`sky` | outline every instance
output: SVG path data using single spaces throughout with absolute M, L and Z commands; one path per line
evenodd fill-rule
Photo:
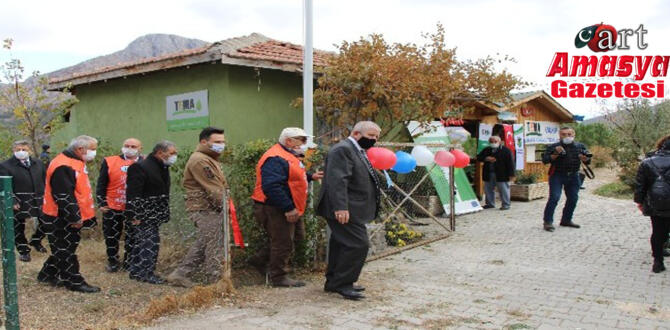
M 576 49 L 573 41 L 579 29 L 602 22 L 618 28 L 636 28 L 642 23 L 648 31 L 645 41 L 649 46 L 644 51 L 636 49 L 610 51 L 607 55 L 670 55 L 670 1 L 617 1 L 576 1 L 474 0 L 463 1 L 439 0 L 314 0 L 314 46 L 320 49 L 335 51 L 338 44 L 375 33 L 383 34 L 387 42 L 422 43 L 421 33 L 435 31 L 437 22 L 445 26 L 448 47 L 457 47 L 457 56 L 461 59 L 476 59 L 499 54 L 513 56 L 517 61 L 501 67 L 535 85 L 529 88 L 549 90 L 552 79 L 546 77 L 553 55 L 559 51 L 566 51 L 571 55 L 594 55 L 588 48 Z M 211 42 L 258 32 L 274 39 L 303 44 L 303 2 L 299 0 L 250 0 L 138 1 L 121 0 L 100 2 L 87 0 L 59 1 L 7 1 L 0 4 L 0 39 L 14 38 L 13 56 L 21 59 L 27 71 L 49 72 L 122 49 L 139 36 L 152 33 L 174 34 Z M 575 114 L 593 117 L 602 113 L 603 103 L 592 100 L 560 98 L 559 102 Z M 0 59 L 3 63 L 10 57 L 2 51 Z M 612 107 L 614 99 L 605 104 Z M 670 93 L 668 82 L 665 94 Z

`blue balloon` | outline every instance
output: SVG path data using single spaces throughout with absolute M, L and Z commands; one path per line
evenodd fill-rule
M 397 151 L 396 154 L 397 161 L 392 170 L 398 173 L 404 174 L 412 172 L 416 166 L 416 160 L 409 154 L 405 152 L 401 151 Z

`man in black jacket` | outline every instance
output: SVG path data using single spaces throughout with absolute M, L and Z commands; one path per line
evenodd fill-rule
M 553 225 L 553 215 L 556 207 L 561 197 L 563 188 L 566 194 L 566 201 L 561 219 L 560 225 L 573 228 L 580 228 L 580 226 L 572 221 L 573 214 L 578 200 L 579 187 L 581 186 L 578 173 L 580 169 L 581 163 L 589 164 L 591 160 L 591 154 L 583 144 L 574 141 L 575 131 L 570 127 L 562 127 L 559 132 L 561 141 L 548 146 L 543 155 L 542 160 L 544 164 L 551 164 L 549 172 L 549 183 L 550 195 L 544 210 L 543 227 L 546 231 L 552 232 L 556 229 Z
M 652 227 L 652 234 L 650 240 L 654 260 L 652 270 L 655 274 L 666 270 L 664 263 L 664 245 L 670 233 L 670 208 L 666 206 L 670 203 L 670 192 L 666 191 L 666 195 L 661 202 L 651 197 L 652 186 L 658 185 L 662 188 L 665 183 L 666 189 L 670 183 L 670 134 L 659 140 L 657 144 L 658 151 L 652 154 L 641 163 L 637 173 L 634 200 L 643 214 L 651 217 Z M 663 191 L 663 189 L 656 187 L 657 191 Z M 663 174 L 663 179 L 658 178 Z M 653 205 L 654 203 L 663 205 Z
M 31 156 L 30 143 L 24 140 L 20 140 L 13 143 L 13 156 L 0 164 L 0 176 L 12 176 L 12 190 L 15 196 L 14 215 L 14 220 L 15 242 L 16 248 L 19 253 L 19 260 L 26 262 L 31 260 L 29 245 L 33 247 L 36 251 L 43 253 L 48 251 L 42 246 L 41 241 L 45 235 L 42 229 L 42 218 L 41 207 L 43 202 L 44 188 L 46 173 L 45 168 L 41 161 Z M 36 227 L 29 244 L 25 235 L 25 223 L 27 219 L 32 217 L 36 219 Z
M 374 122 L 364 121 L 356 124 L 352 130 L 351 135 L 331 148 L 326 157 L 324 177 L 316 210 L 317 214 L 325 218 L 332 232 L 329 241 L 329 255 L 324 290 L 328 292 L 337 292 L 345 298 L 356 300 L 363 298 L 364 287 L 353 285 L 358 279 L 368 253 L 369 243 L 366 224 L 377 217 L 380 198 L 380 182 L 366 155 L 366 150 L 372 147 L 379 137 L 381 130 Z
M 501 143 L 500 137 L 492 135 L 489 139 L 490 146 L 483 149 L 477 156 L 477 160 L 484 163 L 482 176 L 485 183 L 485 202 L 484 209 L 495 208 L 495 193 L 494 189 L 497 187 L 499 191 L 502 203 L 501 210 L 508 210 L 510 207 L 510 186 L 509 182 L 514 180 L 515 165 L 513 160 L 511 151 Z
M 165 280 L 156 275 L 155 270 L 160 246 L 159 226 L 169 220 L 170 216 L 169 202 L 170 186 L 170 178 L 169 167 L 177 161 L 177 149 L 174 143 L 167 141 L 158 142 L 152 152 L 146 159 L 130 166 L 128 171 L 126 195 L 127 199 L 126 209 L 134 229 L 135 236 L 129 262 L 129 277 L 135 280 L 155 284 L 164 284 Z

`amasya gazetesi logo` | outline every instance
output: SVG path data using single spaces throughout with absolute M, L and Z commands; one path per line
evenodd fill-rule
M 641 52 L 649 46 L 645 41 L 645 37 L 648 32 L 641 23 L 636 29 L 629 28 L 617 30 L 611 25 L 601 23 L 582 28 L 576 35 L 574 43 L 577 48 L 587 47 L 597 54 L 588 56 L 572 56 L 571 61 L 567 52 L 556 52 L 547 73 L 547 77 L 577 77 L 594 78 L 621 77 L 623 81 L 597 83 L 593 82 L 568 82 L 561 79 L 554 80 L 551 84 L 551 95 L 556 98 L 664 98 L 664 80 L 658 80 L 654 83 L 647 82 L 641 83 L 643 79 L 666 77 L 670 60 L 670 56 L 653 55 L 603 55 L 609 51 L 614 50 L 629 51 L 633 42 Z

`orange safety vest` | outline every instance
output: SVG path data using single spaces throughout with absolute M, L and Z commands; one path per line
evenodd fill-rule
M 63 166 L 67 166 L 74 170 L 76 179 L 74 195 L 80 210 L 81 219 L 85 221 L 95 217 L 95 211 L 92 193 L 88 175 L 84 161 L 71 158 L 61 153 L 53 159 L 50 163 L 46 173 L 46 181 L 44 199 L 44 203 L 42 209 L 43 213 L 54 217 L 58 217 L 58 206 L 52 195 L 51 181 L 51 177 L 56 168 Z
M 267 199 L 262 189 L 261 168 L 267 159 L 271 157 L 280 157 L 288 162 L 289 168 L 288 184 L 294 204 L 300 215 L 304 214 L 307 198 L 308 183 L 304 166 L 300 160 L 294 155 L 283 148 L 280 144 L 276 144 L 267 151 L 260 159 L 256 167 L 256 183 L 252 199 L 261 203 L 265 203 Z
M 133 160 L 128 160 L 118 155 L 110 156 L 105 158 L 108 168 L 108 175 L 109 179 L 106 194 L 106 201 L 109 208 L 120 211 L 125 210 L 126 198 L 126 188 L 127 170 L 129 166 L 136 162 Z

